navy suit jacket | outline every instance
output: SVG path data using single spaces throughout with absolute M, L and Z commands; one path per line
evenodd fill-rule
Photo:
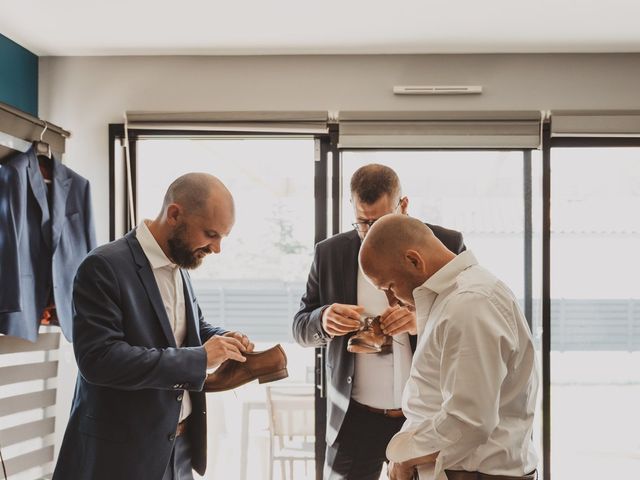
M 132 230 L 125 237 L 95 249 L 80 265 L 74 284 L 74 350 L 79 370 L 71 412 L 53 478 L 57 480 L 160 480 L 170 459 L 180 412 L 183 390 L 191 391 L 192 409 L 189 432 L 192 448 L 192 466 L 202 475 L 206 467 L 206 410 L 205 395 L 202 391 L 206 374 L 206 353 L 202 343 L 212 336 L 227 333 L 205 322 L 193 291 L 189 276 L 182 271 L 186 309 L 187 335 L 184 347 L 178 349 L 152 269 L 135 235 Z
M 327 423 L 326 440 L 329 445 L 333 445 L 342 426 L 351 396 L 355 364 L 354 354 L 347 351 L 347 342 L 354 333 L 332 338 L 322 328 L 322 314 L 325 307 L 334 303 L 357 304 L 358 253 L 362 242 L 356 231 L 352 230 L 332 237 L 317 244 L 313 262 L 309 275 L 305 293 L 302 298 L 300 309 L 293 318 L 293 335 L 297 342 L 303 346 L 326 347 L 327 397 Z M 465 250 L 462 233 L 438 226 L 427 224 L 446 247 L 456 254 Z M 416 337 L 410 336 L 411 348 L 415 351 Z
M 47 188 L 39 168 L 37 157 L 33 149 L 16 156 L 0 167 L 0 271 L 0 333 L 24 338 L 35 342 L 38 334 L 40 318 L 52 292 L 56 304 L 57 314 L 63 333 L 68 340 L 72 341 L 72 285 L 77 268 L 86 255 L 96 244 L 92 214 L 89 182 L 54 158 L 51 206 L 47 198 Z

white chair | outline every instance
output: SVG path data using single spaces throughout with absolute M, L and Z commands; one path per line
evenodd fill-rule
M 315 427 L 314 404 L 314 385 L 287 385 L 283 386 L 266 386 L 267 410 L 269 418 L 270 446 L 269 479 L 273 480 L 274 461 L 280 462 L 281 474 L 281 480 L 287 480 L 285 464 L 289 466 L 289 479 L 293 480 L 294 462 L 299 461 L 304 462 L 305 474 L 308 474 L 308 462 L 315 461 Z M 315 471 L 312 464 L 311 472 Z

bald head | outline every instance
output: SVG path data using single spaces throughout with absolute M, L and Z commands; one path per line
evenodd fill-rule
M 390 292 L 404 303 L 413 304 L 412 293 L 413 289 L 425 282 L 429 277 L 456 256 L 449 251 L 423 222 L 403 214 L 390 214 L 382 217 L 372 226 L 362 245 L 359 258 L 361 267 L 366 276 L 379 288 Z
M 407 215 L 391 214 L 382 217 L 372 226 L 362 246 L 360 254 L 361 261 L 364 272 L 370 263 L 390 262 L 396 262 L 403 257 L 405 252 L 410 249 L 417 250 L 428 250 L 434 241 L 438 242 L 430 228 L 420 221 Z
M 232 195 L 222 182 L 214 176 L 206 173 L 188 173 L 176 179 L 169 187 L 165 195 L 161 212 L 156 219 L 148 224 L 149 229 L 167 257 L 182 268 L 195 268 L 199 266 L 206 255 L 220 253 L 222 239 L 229 235 L 235 222 L 234 204 Z
M 179 204 L 187 213 L 199 214 L 206 208 L 211 206 L 211 204 L 229 207 L 233 209 L 233 200 L 231 194 L 223 183 L 216 177 L 207 173 L 194 172 L 183 175 L 177 178 L 168 188 L 163 201 L 163 213 L 170 204 Z

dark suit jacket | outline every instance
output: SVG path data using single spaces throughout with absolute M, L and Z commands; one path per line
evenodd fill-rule
M 343 422 L 351 395 L 354 370 L 354 354 L 347 352 L 347 343 L 352 334 L 330 338 L 322 329 L 322 313 L 325 307 L 333 303 L 357 304 L 357 287 L 358 257 L 361 241 L 356 231 L 352 230 L 332 237 L 317 244 L 313 262 L 309 275 L 305 293 L 302 298 L 300 309 L 294 317 L 293 326 L 293 336 L 300 345 L 314 347 L 327 346 L 326 357 L 327 387 L 327 429 L 326 440 L 329 445 L 334 444 Z M 446 247 L 455 253 L 459 253 L 465 250 L 462 234 L 439 226 L 427 224 Z M 410 336 L 412 348 L 414 351 L 416 336 Z
M 51 207 L 47 198 L 47 191 L 34 150 L 30 150 L 11 159 L 0 168 L 0 286 L 0 333 L 36 341 L 42 312 L 52 291 L 61 328 L 66 338 L 72 340 L 72 285 L 77 268 L 86 255 L 96 244 L 92 214 L 89 182 L 54 158 Z
M 202 475 L 206 467 L 206 412 L 205 395 L 202 390 L 206 374 L 206 354 L 202 343 L 212 336 L 226 332 L 206 323 L 195 298 L 189 276 L 183 272 L 187 327 L 186 347 L 178 348 L 150 265 L 135 235 L 131 230 L 125 237 L 96 249 L 81 263 L 74 284 L 74 350 L 79 370 L 71 413 L 54 474 L 54 480 L 160 480 L 170 459 L 180 412 L 183 389 L 190 390 L 193 409 L 189 420 L 193 468 Z

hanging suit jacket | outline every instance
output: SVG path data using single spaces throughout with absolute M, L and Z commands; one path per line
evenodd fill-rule
M 187 333 L 184 347 L 178 348 L 152 269 L 133 230 L 121 239 L 95 249 L 79 267 L 74 286 L 74 350 L 79 370 L 71 412 L 53 477 L 54 480 L 161 480 L 173 448 L 184 390 L 190 390 L 192 408 L 187 433 L 190 437 L 193 468 L 202 475 L 206 467 L 206 410 L 205 395 L 202 391 L 206 374 L 206 353 L 201 344 L 214 335 L 221 335 L 227 332 L 205 322 L 193 292 L 189 276 L 182 270 L 186 313 Z
M 347 351 L 348 340 L 356 332 L 332 338 L 322 328 L 322 314 L 325 307 L 334 303 L 357 304 L 358 253 L 362 242 L 356 231 L 352 230 L 332 237 L 317 244 L 305 292 L 301 300 L 300 310 L 295 314 L 293 322 L 293 335 L 296 341 L 303 346 L 326 347 L 327 403 L 327 423 L 326 440 L 329 445 L 333 445 L 342 426 L 351 396 L 355 364 L 354 354 Z M 448 249 L 457 254 L 466 249 L 461 233 L 435 225 L 426 224 L 431 228 L 435 235 Z M 416 336 L 410 335 L 411 349 L 415 352 Z
M 36 155 L 33 148 L 14 157 L 0 167 L 0 281 L 0 333 L 24 338 L 33 342 L 37 339 L 40 317 L 52 291 L 61 328 L 66 338 L 72 341 L 72 282 L 78 266 L 85 256 L 96 244 L 91 205 L 90 185 L 88 181 L 61 163 L 57 157 L 53 159 L 53 179 L 51 185 L 51 205 L 47 197 L 47 187 L 40 171 Z

